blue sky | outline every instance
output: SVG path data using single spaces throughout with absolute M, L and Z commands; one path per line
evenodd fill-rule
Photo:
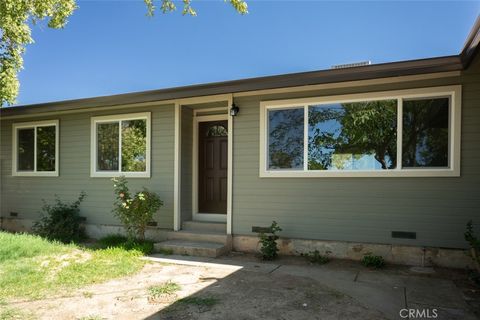
M 250 14 L 241 17 L 223 0 L 193 1 L 198 17 L 183 16 L 178 12 L 164 15 L 159 12 L 152 18 L 145 16 L 146 10 L 142 0 L 105 1 L 78 1 L 79 7 L 64 30 L 52 30 L 42 25 L 34 27 L 33 34 L 36 43 L 28 46 L 23 70 L 20 74 L 21 86 L 17 104 L 27 104 L 146 90 L 210 82 L 331 68 L 330 65 L 367 60 L 377 63 L 458 54 L 480 10 L 480 1 L 381 1 L 248 1 Z

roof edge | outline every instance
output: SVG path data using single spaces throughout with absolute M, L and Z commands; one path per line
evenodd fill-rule
M 201 96 L 246 92 L 260 90 L 303 86 L 328 83 L 334 83 L 411 75 L 452 71 L 458 71 L 463 69 L 463 64 L 459 55 L 449 56 L 384 63 L 341 69 L 329 69 L 314 71 L 243 79 L 162 89 L 105 96 L 51 102 L 0 108 L 0 116 L 7 116 L 25 114 L 35 114 L 54 111 L 63 111 L 88 108 L 152 102 L 156 102 L 164 100 L 180 99 Z
M 463 48 L 459 56 L 460 56 L 464 68 L 468 68 L 469 65 L 480 49 L 479 50 L 480 44 L 480 15 L 478 15 L 476 20 L 466 40 Z

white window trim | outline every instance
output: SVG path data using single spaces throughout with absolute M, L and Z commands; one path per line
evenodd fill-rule
M 130 178 L 150 178 L 151 158 L 151 112 L 146 112 L 142 113 L 138 113 L 122 114 L 105 116 L 91 117 L 91 153 L 90 176 L 93 177 L 109 178 L 123 176 Z M 121 172 L 121 133 L 119 139 L 120 150 L 119 161 L 119 171 L 97 171 L 97 123 L 105 123 L 119 121 L 138 120 L 141 119 L 145 119 L 147 123 L 146 150 L 146 172 Z
M 460 177 L 461 109 L 461 85 L 448 86 L 377 92 L 296 99 L 264 101 L 260 102 L 260 163 L 259 174 L 260 178 L 273 177 L 386 177 Z M 297 107 L 302 108 L 307 112 L 308 105 L 319 104 L 354 102 L 378 99 L 398 99 L 397 136 L 397 168 L 390 170 L 358 170 L 306 171 L 307 158 L 305 154 L 308 150 L 307 143 L 304 147 L 304 166 L 303 170 L 268 170 L 267 166 L 268 152 L 267 143 L 268 133 L 267 110 Z M 403 99 L 418 98 L 432 98 L 450 95 L 449 134 L 449 168 L 436 168 L 402 169 L 401 165 L 402 125 Z M 308 142 L 308 130 L 304 130 L 304 143 Z M 306 120 L 305 126 L 309 125 Z
M 59 120 L 46 120 L 44 121 L 39 121 L 18 123 L 14 123 L 12 127 L 12 176 L 29 176 L 52 177 L 59 177 L 59 161 L 60 163 L 59 154 Z M 45 127 L 47 126 L 55 126 L 55 171 L 37 171 L 37 127 Z M 18 171 L 18 162 L 17 164 L 18 150 L 17 139 L 18 135 L 17 133 L 18 129 L 25 129 L 27 128 L 34 129 L 34 171 Z

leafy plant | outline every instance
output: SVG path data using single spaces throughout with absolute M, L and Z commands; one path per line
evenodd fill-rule
M 141 240 L 131 239 L 121 235 L 109 235 L 102 238 L 98 241 L 98 245 L 103 248 L 121 248 L 128 251 L 135 250 L 140 252 L 146 255 L 152 253 L 154 248 L 154 242 L 147 240 Z
M 476 269 L 479 274 L 480 272 L 480 241 L 476 236 L 473 229 L 473 222 L 474 221 L 470 220 L 467 223 L 466 227 L 466 231 L 464 234 L 465 240 L 469 243 L 470 247 L 470 255 L 474 263 Z
M 365 254 L 362 260 L 362 264 L 367 267 L 376 269 L 380 269 L 384 267 L 386 263 L 383 257 L 382 256 L 374 255 L 370 254 L 372 253 L 369 253 Z
M 148 287 L 148 301 L 151 303 L 162 303 L 168 302 L 177 297 L 176 292 L 182 289 L 177 283 L 169 281 L 160 285 Z
M 280 237 L 276 234 L 282 230 L 279 226 L 276 221 L 273 220 L 268 233 L 261 233 L 259 234 L 261 246 L 260 250 L 262 255 L 262 260 L 271 260 L 275 259 L 278 255 L 279 250 L 277 246 L 276 240 Z
M 330 260 L 330 258 L 328 256 L 329 251 L 325 255 L 321 255 L 319 251 L 318 250 L 314 250 L 306 253 L 301 253 L 301 256 L 306 258 L 309 262 L 314 263 L 321 264 L 325 264 L 329 262 Z
M 35 222 L 32 228 L 33 232 L 41 236 L 51 240 L 57 240 L 66 243 L 78 241 L 85 238 L 85 233 L 80 215 L 80 205 L 86 196 L 86 193 L 82 191 L 76 201 L 72 203 L 68 203 L 61 201 L 56 195 L 54 204 L 50 205 L 43 200 L 42 215 L 39 221 Z
M 132 195 L 128 187 L 126 178 L 122 176 L 122 177 L 112 179 L 114 186 L 114 192 L 116 196 L 113 212 L 126 228 L 128 238 L 133 239 L 137 237 L 142 241 L 145 239 L 145 231 L 148 224 L 153 218 L 153 216 L 163 204 L 163 202 L 156 193 L 152 192 L 145 188 L 143 190 Z

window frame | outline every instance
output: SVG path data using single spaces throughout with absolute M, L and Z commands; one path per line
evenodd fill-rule
M 273 177 L 287 178 L 292 177 L 421 177 L 460 177 L 461 109 L 461 85 L 385 91 L 316 97 L 293 99 L 260 101 L 260 125 L 259 178 Z M 389 170 L 308 170 L 308 107 L 317 104 L 328 104 L 358 102 L 376 100 L 387 100 L 390 99 L 397 99 L 397 168 Z M 403 100 L 429 98 L 439 98 L 442 97 L 449 97 L 450 104 L 449 109 L 449 168 L 402 168 L 403 109 Z M 302 170 L 294 169 L 268 169 L 268 110 L 290 109 L 295 108 L 304 108 L 304 165 Z
M 112 115 L 91 117 L 91 150 L 90 177 L 103 178 L 109 178 L 123 176 L 130 178 L 151 178 L 151 112 L 144 112 L 140 113 L 120 114 Z M 138 172 L 127 172 L 121 171 L 122 155 L 122 136 L 121 132 L 122 128 L 121 123 L 123 121 L 128 121 L 131 120 L 146 120 L 146 171 Z M 119 125 L 119 167 L 118 171 L 97 171 L 97 155 L 98 151 L 97 144 L 97 124 L 102 123 L 113 123 L 118 121 Z
M 60 160 L 59 153 L 59 119 L 56 120 L 48 120 L 27 122 L 17 123 L 13 123 L 12 128 L 12 176 L 27 176 L 34 177 L 32 176 L 47 177 L 59 177 L 59 164 Z M 51 126 L 55 126 L 55 171 L 37 171 L 37 127 L 49 127 Z M 34 129 L 34 171 L 18 171 L 18 129 Z

